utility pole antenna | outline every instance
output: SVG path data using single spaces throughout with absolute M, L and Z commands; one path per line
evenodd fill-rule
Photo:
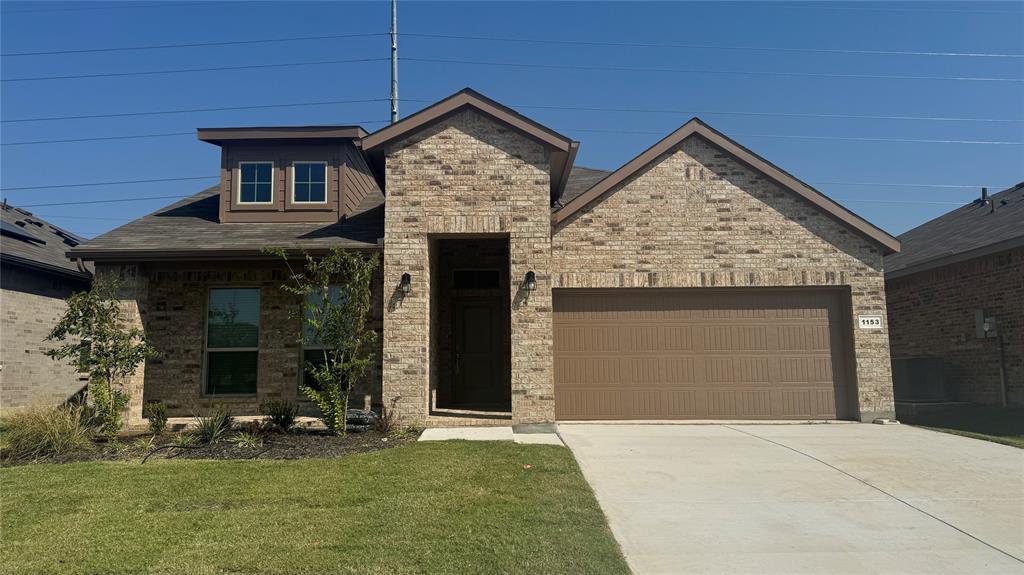
M 391 45 L 391 93 L 390 97 L 391 115 L 391 124 L 396 123 L 399 117 L 398 84 L 398 57 L 397 34 L 397 0 L 391 0 L 391 27 L 390 31 Z

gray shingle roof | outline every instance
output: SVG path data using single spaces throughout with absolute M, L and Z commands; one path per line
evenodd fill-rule
M 333 247 L 350 248 L 378 248 L 377 240 L 383 236 L 383 196 L 378 192 L 367 195 L 350 217 L 335 223 L 219 223 L 219 193 L 217 187 L 212 187 L 104 234 L 72 250 L 73 255 L 90 259 L 112 259 L 151 256 L 170 257 L 201 256 L 215 252 L 228 252 L 237 256 L 257 256 L 264 247 L 279 247 L 314 251 Z
M 1011 188 L 992 195 L 990 203 L 984 204 L 976 200 L 902 234 L 898 238 L 902 244 L 902 252 L 887 256 L 884 261 L 887 276 L 900 276 L 951 263 L 953 259 L 971 257 L 976 252 L 980 255 L 989 249 L 995 250 L 1024 244 L 1024 181 Z
M 563 206 L 577 197 L 613 172 L 606 170 L 577 166 L 573 166 L 564 190 L 560 199 L 554 209 Z
M 83 238 L 45 221 L 22 209 L 5 204 L 0 207 L 0 230 L 2 234 L 0 241 L 0 256 L 6 262 L 15 263 L 43 270 L 84 278 L 89 278 L 91 274 L 80 270 L 75 262 L 66 257 L 65 251 L 87 240 Z

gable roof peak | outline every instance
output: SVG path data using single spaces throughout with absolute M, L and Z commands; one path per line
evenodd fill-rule
M 762 174 L 782 187 L 802 197 L 821 209 L 835 219 L 849 226 L 859 233 L 881 246 L 883 254 L 899 252 L 900 242 L 896 238 L 870 223 L 833 200 L 715 129 L 698 117 L 693 117 L 687 122 L 581 194 L 552 215 L 552 222 L 556 225 L 561 224 L 583 208 L 602 199 L 618 186 L 691 136 L 698 135 L 730 154 L 740 162 Z

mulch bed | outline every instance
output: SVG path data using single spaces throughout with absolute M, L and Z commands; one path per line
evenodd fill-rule
M 283 460 L 335 458 L 350 454 L 386 449 L 416 441 L 418 433 L 408 433 L 388 436 L 372 430 L 359 433 L 351 432 L 342 437 L 316 431 L 299 430 L 291 433 L 267 432 L 259 434 L 264 444 L 259 447 L 241 447 L 230 441 L 233 433 L 225 439 L 212 444 L 183 447 L 169 446 L 174 434 L 169 434 L 145 448 L 139 444 L 139 439 L 146 440 L 148 436 L 125 437 L 116 447 L 98 442 L 93 449 L 64 455 L 27 460 L 2 459 L 2 466 L 11 466 L 38 463 L 53 463 L 58 464 L 91 461 L 151 461 L 155 459 L 193 459 L 226 460 L 279 459 Z

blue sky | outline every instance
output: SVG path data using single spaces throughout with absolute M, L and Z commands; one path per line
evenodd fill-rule
M 475 2 L 439 3 L 402 1 L 399 8 L 401 113 L 405 115 L 468 85 L 581 142 L 577 164 L 613 170 L 695 115 L 892 233 L 900 233 L 977 196 L 976 188 L 848 185 L 858 183 L 1009 186 L 1024 179 L 1024 145 L 936 143 L 876 140 L 1024 141 L 1024 82 L 916 79 L 905 77 L 1024 78 L 1024 58 L 849 53 L 859 51 L 1024 54 L 1024 3 L 579 3 Z M 15 205 L 191 194 L 213 183 L 215 179 L 70 188 L 7 190 L 16 187 L 216 175 L 220 151 L 192 135 L 12 146 L 27 141 L 193 132 L 196 127 L 358 123 L 373 132 L 388 118 L 389 64 L 387 37 L 379 36 L 149 50 L 3 57 L 2 79 L 360 59 L 375 61 L 153 75 L 3 82 L 1 193 Z M 184 2 L 136 8 L 140 3 L 3 2 L 2 53 L 182 44 L 387 32 L 389 2 L 365 3 L 315 2 Z M 51 222 L 91 237 L 174 200 L 29 208 Z M 54 121 L 17 122 L 34 118 L 368 99 L 382 101 Z M 988 119 L 1000 122 L 808 117 L 791 114 Z M 507 42 L 493 38 L 559 40 L 571 43 Z M 481 40 L 414 36 L 418 34 L 490 38 Z M 555 68 L 497 65 L 493 63 L 568 66 Z M 467 60 L 478 64 L 414 60 Z

